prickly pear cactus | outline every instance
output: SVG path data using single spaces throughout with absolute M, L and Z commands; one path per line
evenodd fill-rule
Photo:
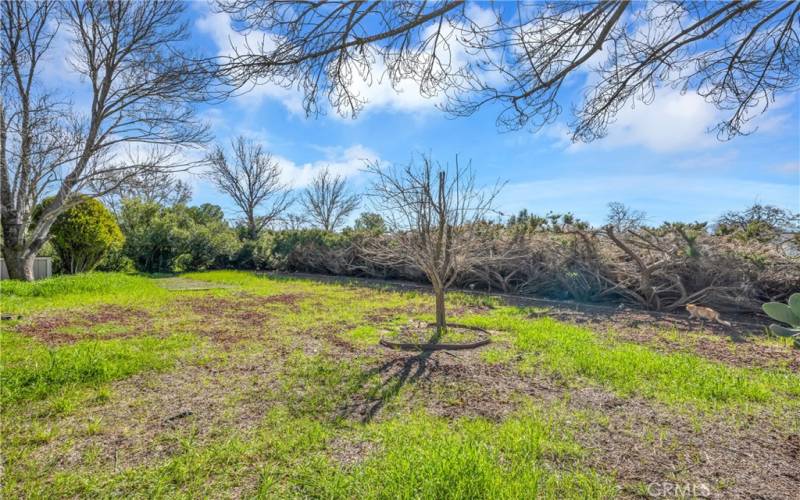
M 789 325 L 788 327 L 783 325 L 775 324 L 770 325 L 770 331 L 774 334 L 783 337 L 789 337 L 793 338 L 795 347 L 800 348 L 800 293 L 795 293 L 790 296 L 787 304 L 776 302 L 763 303 L 762 308 L 767 315 L 776 320 Z

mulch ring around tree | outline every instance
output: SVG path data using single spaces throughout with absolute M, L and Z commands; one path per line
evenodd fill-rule
M 385 347 L 401 350 L 429 351 L 438 350 L 460 350 L 477 348 L 490 343 L 490 337 L 488 332 L 482 328 L 452 323 L 447 323 L 447 330 L 441 335 L 436 335 L 436 324 L 412 320 L 408 324 L 400 326 L 397 330 L 386 332 L 379 342 Z

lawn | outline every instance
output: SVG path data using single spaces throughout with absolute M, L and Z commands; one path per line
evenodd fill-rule
M 2 283 L 2 312 L 22 318 L 2 322 L 2 497 L 142 497 L 509 498 L 603 498 L 669 495 L 792 498 L 800 489 L 800 354 L 785 342 L 738 329 L 732 331 L 639 312 L 576 313 L 568 308 L 507 305 L 497 298 L 453 293 L 447 298 L 451 320 L 488 330 L 493 343 L 473 351 L 397 352 L 377 345 L 380 338 L 412 320 L 433 320 L 433 299 L 427 293 L 222 271 L 184 275 L 177 279 L 96 273 L 29 283 Z

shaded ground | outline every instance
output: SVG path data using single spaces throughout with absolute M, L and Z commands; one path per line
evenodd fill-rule
M 490 329 L 495 345 L 470 351 L 409 353 L 389 350 L 372 343 L 355 343 L 345 334 L 363 324 L 383 326 L 398 318 L 430 312 L 426 299 L 360 288 L 314 287 L 290 281 L 260 289 L 248 284 L 173 296 L 168 301 L 139 306 L 114 304 L 38 313 L 10 327 L 14 333 L 57 347 L 69 346 L 98 330 L 109 338 L 127 338 L 142 334 L 164 336 L 176 329 L 197 336 L 194 355 L 180 359 L 170 370 L 146 371 L 93 386 L 77 386 L 77 394 L 61 391 L 48 398 L 4 406 L 3 429 L 5 436 L 3 468 L 12 472 L 7 492 L 26 497 L 68 492 L 68 496 L 91 496 L 91 491 L 146 494 L 119 478 L 120 473 L 157 470 L 173 488 L 201 473 L 228 474 L 224 488 L 209 496 L 252 496 L 271 483 L 263 478 L 271 460 L 284 460 L 278 440 L 289 439 L 290 429 L 317 429 L 306 422 L 319 422 L 325 431 L 318 449 L 291 458 L 276 474 L 278 485 L 311 483 L 306 461 L 317 452 L 347 472 L 386 451 L 384 442 L 364 431 L 420 410 L 450 422 L 479 418 L 499 425 L 531 403 L 561 415 L 586 453 L 575 463 L 555 452 L 536 458 L 555 470 L 574 466 L 590 468 L 614 478 L 620 497 L 647 497 L 666 485 L 703 485 L 697 492 L 712 498 L 767 498 L 796 499 L 800 486 L 800 433 L 798 405 L 787 408 L 790 414 L 775 415 L 768 403 L 741 413 L 732 409 L 698 412 L 691 406 L 674 406 L 635 394 L 626 395 L 582 377 L 566 379 L 538 369 L 524 369 L 521 355 L 515 353 L 507 330 Z M 593 330 L 603 339 L 638 343 L 662 352 L 686 351 L 731 366 L 799 370 L 799 353 L 751 335 L 732 335 L 722 327 L 707 326 L 700 335 L 686 318 L 623 310 L 588 311 L 550 305 L 548 310 L 525 310 L 529 317 L 544 315 Z M 257 452 L 237 448 L 200 460 L 207 452 L 232 442 L 262 442 L 276 411 L 286 412 L 289 424 Z M 57 490 L 63 474 L 83 477 L 108 475 L 108 482 Z M 479 316 L 492 312 L 492 305 L 455 302 L 450 309 L 454 315 Z M 489 353 L 498 348 L 512 354 L 503 362 L 487 362 Z M 80 401 L 66 410 L 61 409 L 61 400 L 68 396 Z M 302 489 L 289 489 L 277 496 L 305 496 Z

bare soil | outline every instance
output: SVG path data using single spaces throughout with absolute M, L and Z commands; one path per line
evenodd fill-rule
M 93 338 L 124 338 L 136 336 L 152 329 L 152 316 L 148 311 L 131 307 L 112 305 L 105 305 L 95 309 L 53 313 L 42 313 L 22 322 L 16 326 L 15 332 L 35 338 L 50 346 L 69 344 L 82 340 Z M 92 329 L 100 326 L 118 326 L 118 329 L 105 332 L 101 335 L 93 333 Z

